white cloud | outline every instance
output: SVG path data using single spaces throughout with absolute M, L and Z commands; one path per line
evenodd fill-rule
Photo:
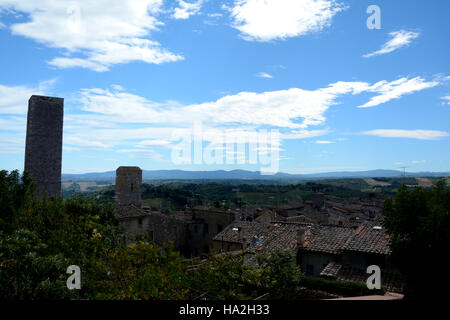
M 440 138 L 444 138 L 450 136 L 449 132 L 430 130 L 412 130 L 390 129 L 378 129 L 376 130 L 372 130 L 363 132 L 363 134 L 387 138 L 404 138 L 424 140 L 435 140 Z
M 125 88 L 123 86 L 119 85 L 115 84 L 117 85 L 114 85 L 110 86 L 115 90 L 120 91 L 125 91 Z
M 273 76 L 267 73 L 263 72 L 259 72 L 256 76 L 261 78 L 265 78 L 269 79 L 273 78 Z
M 402 78 L 393 82 L 381 81 L 372 85 L 365 82 L 341 82 L 332 83 L 328 87 L 311 90 L 305 90 L 298 88 L 258 93 L 254 92 L 242 92 L 232 95 L 227 95 L 217 100 L 198 104 L 184 105 L 172 101 L 160 103 L 151 101 L 143 97 L 126 92 L 122 88 L 113 90 L 96 88 L 82 90 L 80 101 L 84 111 L 95 113 L 96 121 L 123 123 L 136 123 L 192 126 L 195 121 L 201 121 L 212 126 L 241 126 L 257 128 L 263 126 L 277 127 L 286 130 L 280 133 L 286 138 L 299 138 L 316 134 L 318 132 L 302 131 L 311 126 L 320 125 L 326 121 L 325 113 L 332 106 L 339 103 L 337 99 L 346 94 L 359 94 L 363 92 L 374 92 L 379 94 L 360 107 L 375 106 L 393 99 L 397 99 L 404 95 L 437 85 L 439 82 L 428 82 L 418 77 L 412 79 Z
M 419 37 L 420 34 L 416 32 L 410 32 L 403 30 L 398 31 L 389 33 L 392 38 L 384 44 L 382 45 L 381 49 L 372 53 L 363 55 L 363 57 L 367 58 L 388 53 L 392 52 L 398 49 L 410 45 L 411 41 Z
M 156 146 L 162 147 L 166 147 L 171 145 L 171 141 L 160 139 L 153 139 L 151 140 L 146 140 L 140 141 L 137 145 L 137 147 L 142 148 L 149 146 L 153 146 L 158 147 Z
M 426 162 L 426 160 L 414 160 L 410 162 L 413 164 L 422 164 Z
M 395 99 L 399 99 L 404 95 L 409 94 L 439 85 L 439 81 L 431 81 L 427 82 L 424 78 L 418 77 L 410 79 L 403 77 L 403 78 L 390 82 L 385 81 L 381 81 L 367 88 L 366 91 L 380 93 L 380 94 L 370 99 L 370 101 L 358 107 L 359 108 L 373 107 L 389 101 Z
M 17 1 L 7 0 L 0 0 L 0 9 L 26 13 L 30 16 L 30 21 L 13 24 L 10 28 L 14 34 L 27 37 L 50 47 L 64 49 L 63 56 L 52 59 L 48 64 L 60 68 L 80 67 L 91 69 L 95 71 L 107 71 L 113 64 L 128 63 L 134 61 L 142 61 L 148 63 L 160 64 L 166 62 L 171 62 L 183 59 L 180 55 L 174 54 L 161 47 L 159 43 L 148 39 L 149 33 L 158 29 L 163 24 L 155 17 L 161 12 L 162 0 L 140 0 L 118 1 L 98 0 L 94 1 L 86 0 L 76 2 L 67 0 L 54 1 L 50 0 L 43 0 L 38 2 L 30 0 Z
M 443 104 L 445 104 L 450 105 L 450 96 L 445 96 L 440 99 L 444 100 Z
M 187 2 L 182 0 L 178 0 L 179 7 L 175 8 L 172 17 L 175 19 L 187 19 L 191 16 L 199 13 L 203 3 L 203 0 L 199 0 L 195 2 Z
M 63 150 L 69 152 L 77 152 L 82 150 L 79 148 L 67 146 L 63 146 Z
M 330 25 L 333 16 L 344 9 L 343 5 L 333 0 L 237 0 L 232 8 L 227 8 L 230 12 L 233 23 L 233 27 L 239 30 L 243 39 L 253 41 L 268 41 L 300 36 L 319 31 Z
M 40 89 L 39 86 L 34 88 L 25 86 L 5 86 L 0 84 L 0 114 L 24 114 L 26 115 L 28 107 L 28 102 L 29 98 L 33 95 L 43 95 L 44 91 L 41 89 L 44 89 L 45 85 L 42 85 Z
M 0 154 L 24 154 L 25 146 L 25 135 L 23 134 L 18 135 L 17 133 L 12 134 L 8 133 L 2 133 L 2 135 L 0 138 Z
M 292 140 L 303 139 L 311 138 L 320 136 L 325 135 L 330 132 L 327 128 L 322 130 L 293 130 L 288 133 L 281 134 L 282 139 Z
M 66 138 L 64 138 L 64 143 L 66 144 L 80 146 L 87 147 L 102 148 L 108 148 L 111 146 L 109 145 L 104 143 L 93 139 L 84 139 L 76 136 L 70 135 Z
M 314 142 L 317 144 L 331 144 L 335 143 L 333 141 L 323 140 L 318 140 Z
M 225 96 L 213 101 L 184 105 L 174 101 L 155 102 L 141 96 L 127 92 L 120 84 L 114 84 L 111 88 L 105 89 L 100 88 L 82 89 L 79 93 L 79 99 L 76 104 L 81 110 L 71 110 L 65 116 L 64 134 L 65 146 L 71 148 L 93 148 L 104 149 L 120 147 L 127 151 L 131 147 L 144 151 L 149 147 L 168 148 L 173 146 L 172 141 L 168 141 L 174 130 L 185 129 L 188 133 L 195 121 L 201 121 L 204 125 L 205 141 L 215 142 L 220 140 L 224 132 L 236 138 L 245 137 L 243 143 L 254 141 L 251 134 L 260 129 L 271 128 L 280 130 L 280 140 L 292 140 L 314 138 L 330 133 L 328 128 L 310 128 L 325 124 L 327 109 L 340 103 L 338 99 L 347 94 L 359 94 L 366 92 L 380 94 L 366 104 L 376 105 L 400 97 L 404 94 L 417 91 L 436 84 L 419 78 L 409 79 L 403 78 L 392 82 L 383 81 L 373 84 L 365 82 L 350 82 L 340 81 L 321 88 L 310 90 L 295 88 L 284 90 L 261 92 L 243 92 Z M 33 94 L 46 94 L 38 89 L 49 88 L 55 81 L 49 80 L 34 88 L 24 86 L 12 87 L 0 85 L 0 114 L 5 114 L 1 119 L 0 124 L 10 130 L 17 127 L 24 131 L 28 98 Z M 428 131 L 376 130 L 365 134 L 413 137 L 424 139 L 431 139 L 445 136 L 447 133 L 439 131 Z M 317 139 L 318 143 L 333 142 Z M 125 124 L 133 124 L 126 128 Z M 14 114 L 22 115 L 17 118 Z
M 163 156 L 157 152 L 153 150 L 149 149 L 143 150 L 145 149 L 123 149 L 115 151 L 119 153 L 124 153 L 128 154 L 131 158 L 142 158 L 147 159 L 156 160 L 160 161 L 163 160 Z

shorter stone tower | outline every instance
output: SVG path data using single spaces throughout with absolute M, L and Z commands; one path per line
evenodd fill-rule
M 312 197 L 312 204 L 313 208 L 318 209 L 322 208 L 324 205 L 324 194 L 322 193 L 314 193 Z
M 142 181 L 142 170 L 138 167 L 130 167 L 120 166 L 116 171 L 116 181 L 115 202 L 117 206 L 126 206 L 133 205 L 137 207 L 141 207 L 142 203 L 141 191 Z

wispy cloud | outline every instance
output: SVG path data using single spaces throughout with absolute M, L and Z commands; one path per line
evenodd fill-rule
M 363 132 L 363 134 L 368 135 L 376 136 L 386 138 L 404 138 L 424 140 L 434 140 L 450 136 L 449 132 L 430 130 L 412 130 L 390 129 L 378 129 L 376 130 L 372 130 Z
M 194 2 L 187 2 L 182 0 L 178 0 L 178 3 L 179 7 L 175 8 L 173 13 L 172 16 L 174 19 L 188 19 L 190 16 L 198 14 L 200 12 L 203 2 L 203 0 L 199 0 Z
M 439 85 L 439 81 L 427 81 L 420 77 L 410 79 L 403 77 L 403 78 L 390 82 L 385 81 L 381 81 L 367 88 L 366 91 L 379 93 L 380 94 L 370 99 L 370 101 L 358 107 L 359 108 L 374 107 L 392 100 L 401 98 L 404 95 L 409 94 Z
M 327 140 L 318 140 L 314 142 L 317 144 L 331 144 L 335 143 L 335 142 Z
M 362 56 L 367 58 L 388 53 L 392 52 L 398 49 L 409 45 L 414 39 L 418 38 L 420 34 L 417 32 L 413 32 L 402 30 L 389 33 L 389 36 L 393 39 L 391 39 L 382 45 L 381 49 L 378 50 L 372 53 L 366 54 Z
M 159 153 L 153 150 L 149 149 L 121 149 L 116 151 L 118 153 L 123 153 L 127 154 L 132 158 L 141 158 L 155 160 L 161 161 L 163 160 L 163 156 Z
M 15 23 L 10 26 L 13 34 L 24 36 L 53 48 L 64 49 L 63 56 L 53 58 L 48 63 L 54 67 L 63 68 L 79 67 L 91 69 L 98 72 L 107 71 L 112 65 L 137 61 L 156 64 L 181 60 L 182 56 L 170 52 L 162 47 L 158 42 L 148 39 L 150 32 L 158 30 L 163 24 L 155 17 L 161 13 L 163 0 L 142 0 L 114 1 L 100 0 L 96 1 L 84 0 L 75 2 L 70 0 L 19 1 L 0 0 L 0 9 L 11 10 L 25 13 L 30 16 L 30 21 Z
M 251 41 L 268 41 L 300 36 L 319 31 L 330 25 L 333 17 L 339 12 L 345 9 L 343 5 L 333 0 L 263 0 L 236 0 L 233 7 L 227 9 L 230 11 L 233 22 L 233 27 L 240 31 L 243 39 Z
M 33 95 L 43 95 L 47 93 L 53 86 L 57 79 L 51 79 L 49 80 L 41 81 L 38 85 L 33 87 L 29 86 L 10 86 L 0 85 L 0 114 L 15 114 L 26 115 L 27 110 L 28 106 L 28 102 L 29 98 Z
M 257 77 L 262 78 L 272 79 L 273 77 L 273 76 L 265 72 L 260 72 L 256 74 Z
M 440 99 L 444 100 L 443 103 L 444 104 L 450 105 L 450 96 L 445 96 Z
M 76 136 L 70 135 L 68 137 L 64 139 L 64 143 L 68 145 L 73 145 L 85 147 L 101 148 L 102 149 L 111 147 L 112 146 L 99 141 L 97 141 L 94 139 L 84 139 Z

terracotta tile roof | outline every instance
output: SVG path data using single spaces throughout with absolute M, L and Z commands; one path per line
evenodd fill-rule
M 328 263 L 326 267 L 324 268 L 320 274 L 320 276 L 334 278 L 336 278 L 337 275 L 342 266 L 342 265 L 335 263 L 337 262 L 331 261 L 333 262 Z
M 311 218 L 304 215 L 298 215 L 300 216 L 287 217 L 286 220 L 287 222 L 296 223 L 313 223 L 314 221 L 315 220 Z
M 304 224 L 282 223 L 272 223 L 270 232 L 266 234 L 264 238 L 258 240 L 260 241 L 252 241 L 249 247 L 249 252 L 259 252 L 276 250 L 287 251 L 295 251 L 298 246 L 298 231 L 307 227 L 308 226 Z
M 260 239 L 265 237 L 272 229 L 272 225 L 269 223 L 265 223 L 242 221 L 235 221 L 229 225 L 212 239 L 216 241 L 221 241 L 239 243 L 249 243 L 256 234 Z
M 345 244 L 354 233 L 354 229 L 346 227 L 331 225 L 314 225 L 306 231 L 305 240 L 300 250 L 311 251 L 315 251 L 336 254 L 340 252 Z
M 365 221 L 355 229 L 354 227 L 329 225 L 315 225 L 307 231 L 304 244 L 301 249 L 307 251 L 313 251 L 337 254 L 343 251 L 351 251 L 382 254 L 389 254 L 389 237 L 384 228 L 380 227 L 380 221 Z
M 380 225 L 379 221 L 366 221 L 357 228 L 352 238 L 344 245 L 343 250 L 352 251 L 372 253 L 385 254 L 389 254 L 390 251 L 389 246 L 389 236 L 384 228 Z
M 365 284 L 369 275 L 364 269 L 347 266 L 342 265 L 335 262 L 330 262 L 323 270 L 320 275 L 323 277 L 330 278 L 335 280 L 344 281 L 364 283 Z M 403 290 L 404 285 L 400 275 L 392 272 L 388 272 L 381 270 L 381 283 L 384 288 L 388 291 L 392 292 L 401 293 Z
M 214 237 L 213 240 L 247 244 L 250 251 L 268 251 L 277 249 L 286 250 L 295 250 L 298 248 L 305 251 L 310 251 L 334 254 L 338 254 L 344 251 L 352 251 L 368 253 L 389 254 L 388 237 L 384 229 L 374 228 L 379 222 L 367 221 L 361 224 L 358 228 L 333 225 L 316 225 L 309 223 L 272 222 L 272 223 L 240 221 L 235 221 L 229 225 L 221 232 Z M 297 243 L 298 237 L 298 231 L 302 229 L 305 230 L 304 242 L 301 244 Z
M 277 222 L 275 223 L 250 222 L 242 221 L 235 221 L 214 237 L 213 240 L 240 243 L 247 243 L 249 252 L 259 252 L 275 250 L 296 250 L 298 245 L 297 240 L 297 231 L 308 226 L 308 224 L 284 223 Z M 239 230 L 235 230 L 240 228 L 240 237 L 239 234 Z
M 148 216 L 149 214 L 148 210 L 142 209 L 144 208 L 137 207 L 134 205 L 128 205 L 126 206 L 115 206 L 115 213 L 118 220 L 123 220 L 136 218 Z

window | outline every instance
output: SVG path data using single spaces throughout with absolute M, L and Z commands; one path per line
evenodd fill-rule
M 220 233 L 222 231 L 223 227 L 222 225 L 218 224 L 217 226 L 217 230 L 218 232 L 216 233 Z
M 132 182 L 131 184 L 131 191 L 132 193 L 134 189 L 134 185 Z
M 177 227 L 175 226 L 173 227 L 172 228 L 172 235 L 175 237 L 177 234 Z
M 143 221 L 142 218 L 139 218 L 138 220 L 138 224 L 141 225 L 142 225 Z

